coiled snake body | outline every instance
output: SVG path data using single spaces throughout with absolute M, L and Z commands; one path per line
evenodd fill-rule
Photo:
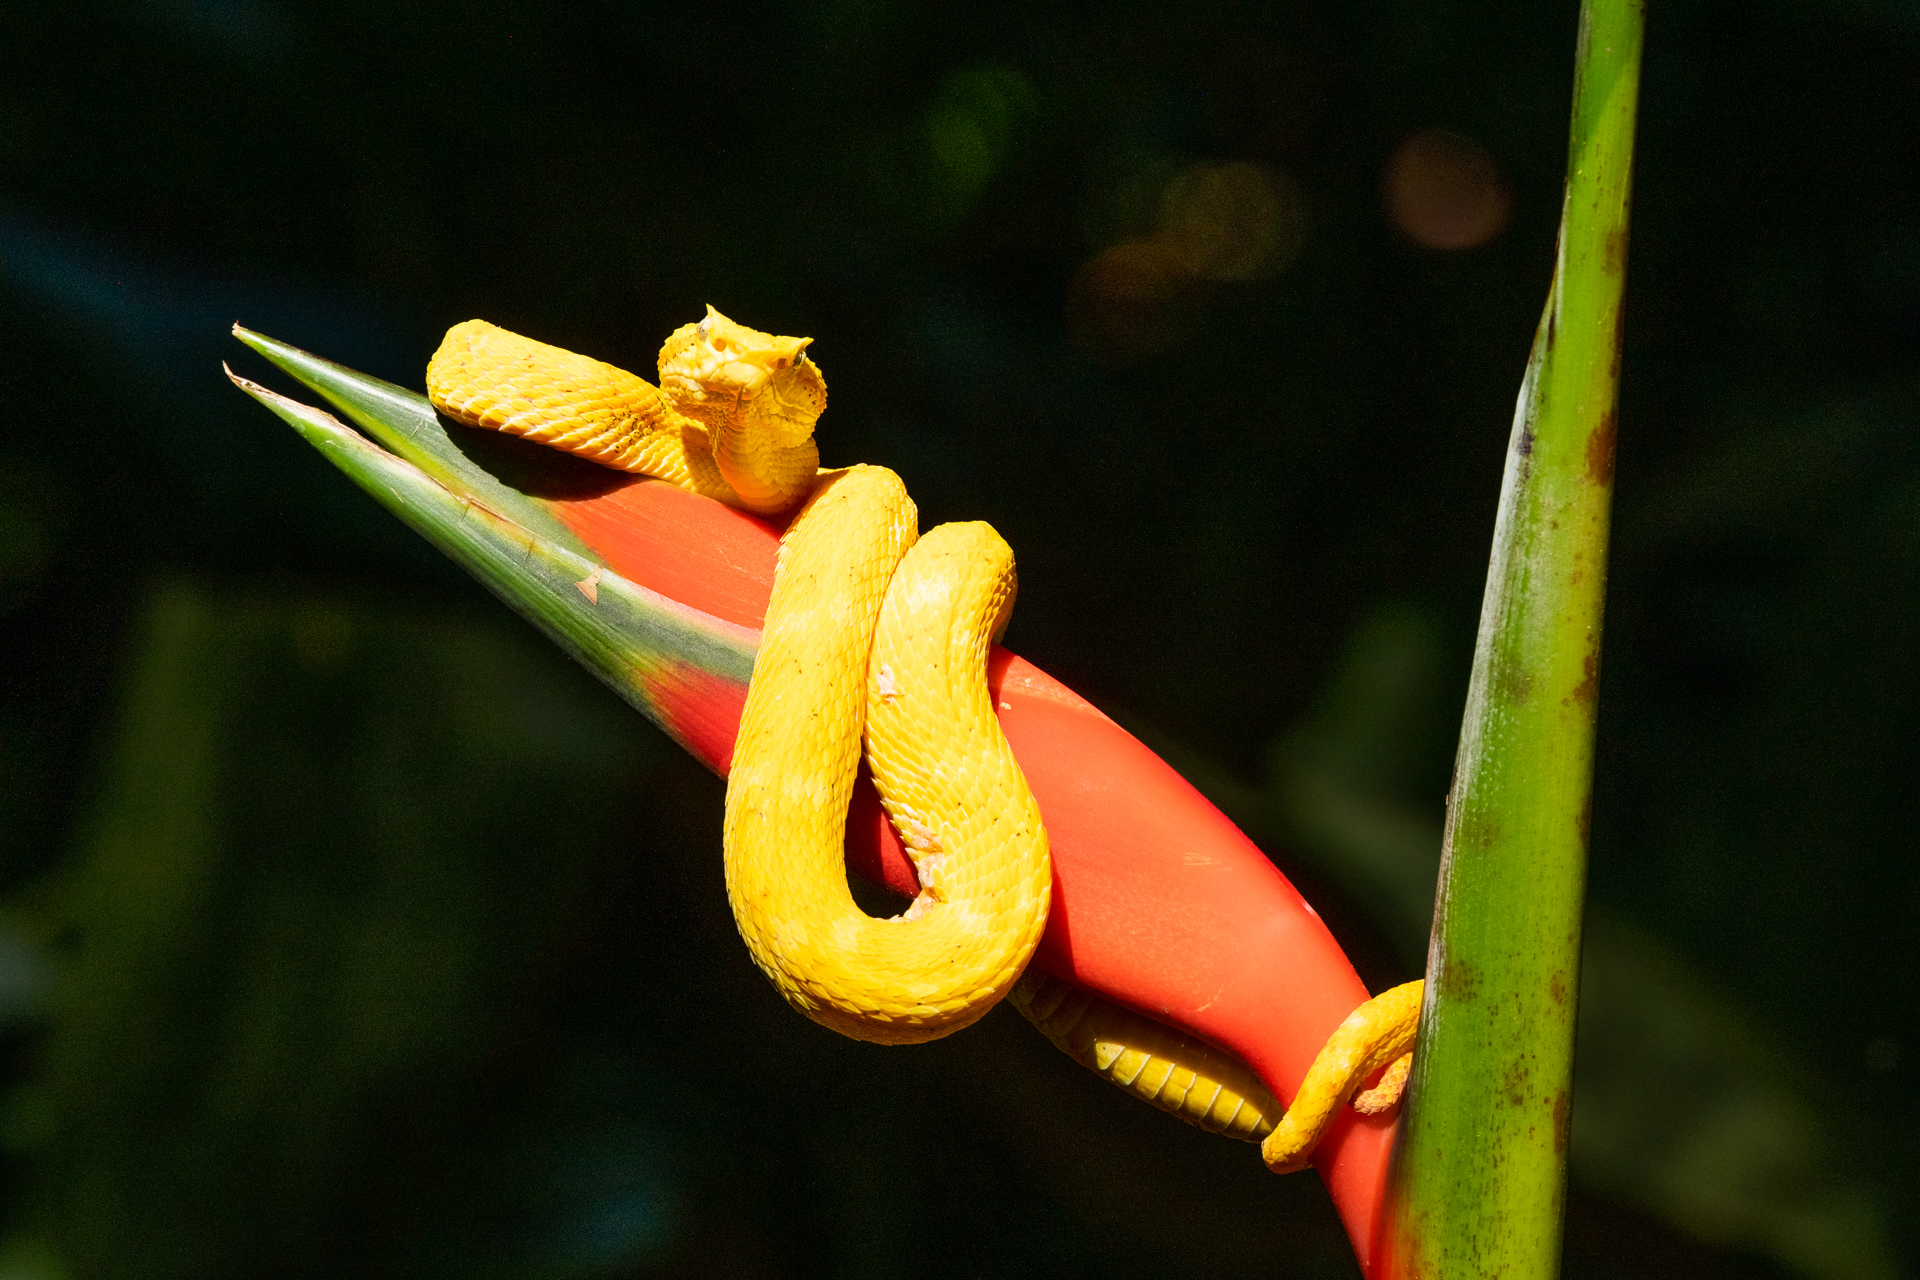
M 1364 1005 L 1327 1044 L 1284 1118 L 1271 1094 L 1238 1059 L 1044 974 L 1021 975 L 1045 928 L 1052 875 L 1042 818 L 996 720 L 984 673 L 988 650 L 1008 620 L 1017 588 L 1011 549 L 984 523 L 945 524 L 920 536 L 915 509 L 897 475 L 872 465 L 821 472 L 811 432 L 826 403 L 824 379 L 805 351 L 811 340 L 775 336 L 737 325 L 709 307 L 706 319 L 674 331 L 660 351 L 658 388 L 627 371 L 472 320 L 452 328 L 427 369 L 429 399 L 456 421 L 524 436 L 765 515 L 795 512 L 785 536 L 728 778 L 724 842 L 727 887 L 737 923 L 753 957 L 789 1002 L 816 1021 L 854 1038 L 895 1044 L 935 1039 L 972 1023 L 1005 996 L 1075 1059 L 1169 1111 L 1210 1130 L 1258 1140 L 1271 1167 L 1300 1168 L 1330 1117 L 1368 1075 L 1395 1064 L 1361 1109 L 1389 1107 L 1404 1078 L 1420 984 L 1406 984 Z M 884 805 L 918 873 L 920 893 L 900 916 L 876 920 L 852 901 L 843 864 L 844 823 L 863 748 Z

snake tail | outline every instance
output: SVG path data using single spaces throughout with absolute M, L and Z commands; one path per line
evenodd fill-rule
M 1362 1005 L 1335 1030 L 1316 1057 L 1280 1124 L 1263 1140 L 1261 1156 L 1272 1171 L 1286 1173 L 1305 1168 L 1318 1141 L 1340 1107 L 1350 1099 L 1361 1082 L 1385 1068 L 1400 1070 L 1396 1060 L 1410 1057 L 1425 983 L 1418 980 L 1392 988 Z M 1382 1096 L 1390 1084 L 1384 1079 L 1370 1093 L 1371 1114 L 1389 1108 L 1397 1099 L 1397 1087 L 1392 1098 Z
M 1067 1056 L 1140 1099 L 1198 1128 L 1233 1138 L 1258 1142 L 1274 1129 L 1281 1106 L 1255 1072 L 1238 1057 L 1140 1013 L 1097 996 L 1078 985 L 1032 968 L 1026 971 L 1007 1000 Z
M 785 998 L 812 1019 L 855 1039 L 907 1044 L 939 1038 L 974 1022 L 1012 986 L 1044 929 L 1052 872 L 1038 811 L 993 716 L 984 678 L 989 637 L 1012 602 L 1011 555 L 985 525 L 943 526 L 916 540 L 914 507 L 893 472 L 863 465 L 829 476 L 798 514 L 785 538 L 729 775 L 724 840 L 728 893 L 749 952 Z M 870 743 L 876 784 L 920 870 L 922 892 L 902 915 L 884 920 L 867 916 L 850 897 L 844 865 L 844 822 L 864 738 Z
M 1413 1055 L 1410 1051 L 1393 1060 L 1381 1075 L 1375 1087 L 1354 1094 L 1351 1105 L 1356 1112 L 1369 1116 L 1384 1113 L 1398 1104 L 1410 1076 Z

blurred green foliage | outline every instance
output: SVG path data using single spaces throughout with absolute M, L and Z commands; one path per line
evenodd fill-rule
M 1546 285 L 1563 157 L 1575 5 L 1336 3 L 933 7 L 864 0 L 697 6 L 130 0 L 96 8 L 18 0 L 0 22 L 0 885 L 11 1268 L 142 1275 L 139 1248 L 232 1275 L 377 1274 L 1351 1274 L 1323 1195 L 1104 1090 L 1005 1019 L 911 1055 L 834 1042 L 777 1006 L 732 937 L 717 869 L 719 788 L 223 381 L 234 319 L 410 386 L 447 324 L 476 315 L 637 368 L 708 300 L 753 324 L 813 335 L 834 396 L 821 430 L 828 458 L 894 465 L 932 521 L 991 518 L 1022 558 L 1011 645 L 1116 713 L 1214 763 L 1215 793 L 1269 797 L 1268 749 L 1320 723 L 1315 698 L 1381 601 L 1403 602 L 1431 638 L 1411 701 L 1327 701 L 1386 727 L 1349 751 L 1375 772 L 1348 817 L 1381 829 L 1438 826 L 1514 393 Z M 1654 1158 L 1710 1125 L 1725 1081 L 1784 1103 L 1723 1135 L 1803 1134 L 1769 1165 L 1805 1185 L 1739 1204 L 1865 1204 L 1850 1237 L 1915 1270 L 1920 876 L 1912 809 L 1920 262 L 1920 15 L 1892 0 L 1656 5 L 1645 70 L 1591 896 L 1696 1003 L 1632 1000 L 1608 1013 L 1630 1041 L 1671 1008 L 1710 1030 L 1709 1071 L 1584 1142 Z M 1573 1191 L 1568 1276 L 1820 1274 L 1733 1213 L 1688 1214 L 1600 1162 Z M 1378 988 L 1418 967 L 1394 942 L 1421 889 L 1382 905 L 1290 808 L 1271 842 Z M 1412 219 L 1389 198 L 1411 138 L 1451 136 L 1423 156 L 1487 156 L 1495 187 Z M 376 662 L 299 666 L 299 617 L 336 614 Z M 540 786 L 572 787 L 565 839 L 547 840 Z M 129 834 L 120 804 L 172 805 L 170 824 Z M 1478 247 L 1437 249 L 1414 234 L 1477 225 Z M 163 663 L 166 610 L 192 635 Z
M 176 582 L 157 591 L 136 643 L 122 720 L 77 854 L 35 919 L 64 961 L 36 1082 L 13 1099 L 14 1135 L 42 1169 L 47 1234 L 76 1274 L 159 1277 L 261 1274 L 286 1257 L 326 1258 L 332 1251 L 327 1206 L 381 1107 L 463 1069 L 510 1031 L 502 1023 L 590 913 L 587 874 L 609 843 L 619 780 L 632 774 L 639 749 L 616 715 L 526 660 L 525 646 L 456 622 L 310 594 L 220 592 Z
M 1226 1275 L 1261 1275 L 1278 1252 L 1339 1275 L 1345 1245 L 1311 1181 L 1244 1178 L 1246 1148 L 1198 1134 L 1099 1088 L 1011 1014 L 918 1056 L 846 1044 L 795 1018 L 755 974 L 734 938 L 710 827 L 721 785 L 513 625 L 288 587 L 242 591 L 177 581 L 158 589 L 136 635 L 122 712 L 73 864 L 16 899 L 10 934 L 38 940 L 60 977 L 32 1015 L 44 1029 L 33 1078 L 9 1097 L 6 1138 L 34 1175 L 14 1213 L 15 1253 L 40 1276 L 811 1274 L 1097 1273 L 1123 1260 L 1172 1276 L 1202 1252 Z M 937 1208 L 948 1196 L 993 1211 L 993 1232 Z

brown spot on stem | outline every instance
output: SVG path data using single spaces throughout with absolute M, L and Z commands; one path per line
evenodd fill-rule
M 1460 1003 L 1469 1003 L 1477 997 L 1480 977 L 1477 967 L 1466 961 L 1449 955 L 1442 962 L 1441 983 L 1443 993 Z
M 1567 1146 L 1570 1110 L 1568 1094 L 1565 1089 L 1560 1089 L 1556 1094 L 1553 1106 L 1554 1144 L 1556 1154 L 1564 1156 Z
M 1517 665 L 1503 667 L 1497 679 L 1501 690 L 1510 701 L 1516 704 L 1524 704 L 1530 696 L 1533 689 L 1534 679 L 1532 674 Z
M 1583 660 L 1584 680 L 1572 690 L 1572 697 L 1582 705 L 1591 708 L 1596 700 L 1597 692 L 1598 664 L 1597 654 L 1589 652 Z
M 1557 1005 L 1565 1005 L 1567 997 L 1567 987 L 1564 974 L 1556 970 L 1551 976 L 1549 984 L 1549 996 Z
M 1496 843 L 1501 834 L 1500 824 L 1491 812 L 1471 805 L 1463 806 L 1451 830 L 1450 849 L 1462 853 L 1485 851 Z
M 1588 478 L 1594 483 L 1600 485 L 1610 485 L 1613 478 L 1616 435 L 1616 412 L 1610 409 L 1602 418 L 1589 436 L 1586 447 L 1586 462 Z
M 1619 274 L 1624 271 L 1627 253 L 1627 234 L 1625 228 L 1617 228 L 1606 235 L 1604 243 L 1604 262 L 1606 271 L 1610 274 Z
M 1509 1065 L 1503 1073 L 1501 1087 L 1508 1103 L 1515 1108 L 1524 1107 L 1526 1100 L 1526 1085 L 1529 1073 L 1524 1063 L 1516 1062 Z

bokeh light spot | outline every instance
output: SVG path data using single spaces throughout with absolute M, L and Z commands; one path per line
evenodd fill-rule
M 1192 336 L 1200 320 L 1201 285 L 1178 250 L 1165 237 L 1129 239 L 1108 247 L 1083 265 L 1070 290 L 1068 302 L 1069 335 L 1078 348 L 1105 363 L 1123 364 L 1176 349 Z
M 1271 276 L 1294 260 L 1304 237 L 1301 201 L 1292 183 L 1272 166 L 1248 161 L 1190 166 L 1164 192 L 1161 215 L 1161 234 L 1193 274 L 1217 281 L 1243 281 Z
M 1388 160 L 1383 182 L 1386 210 L 1394 225 L 1414 242 L 1429 248 L 1456 250 L 1484 245 L 1504 230 L 1510 216 L 1512 196 L 1490 152 L 1477 140 L 1444 130 L 1426 130 L 1407 137 Z
M 1034 115 L 1035 96 L 1031 83 L 1019 71 L 1003 63 L 989 62 L 962 67 L 947 76 L 924 118 L 925 137 L 937 177 L 934 181 L 951 222 L 969 211 L 997 172 L 1006 166 L 1021 133 Z
M 1154 219 L 1151 234 L 1128 236 L 1100 251 L 1083 265 L 1068 292 L 1069 337 L 1080 349 L 1107 364 L 1124 364 L 1177 349 L 1199 334 L 1206 300 L 1216 283 L 1256 281 L 1276 274 L 1296 260 L 1307 236 L 1303 199 L 1291 178 L 1272 164 L 1243 161 L 1191 163 L 1175 172 L 1149 163 L 1136 165 L 1107 197 L 1104 222 L 1130 206 L 1144 205 L 1138 215 Z M 1138 199 L 1148 178 L 1157 177 L 1157 198 Z
M 971 201 L 990 179 L 996 164 L 996 150 L 979 120 L 956 105 L 943 103 L 935 106 L 929 113 L 926 126 L 929 145 L 953 192 L 964 201 Z
M 872 195 L 883 218 L 916 234 L 936 236 L 950 232 L 964 220 L 1011 161 L 1034 120 L 1037 98 L 1029 78 L 1005 63 L 990 61 L 964 65 L 947 74 L 923 110 L 891 122 L 868 142 L 867 163 Z

